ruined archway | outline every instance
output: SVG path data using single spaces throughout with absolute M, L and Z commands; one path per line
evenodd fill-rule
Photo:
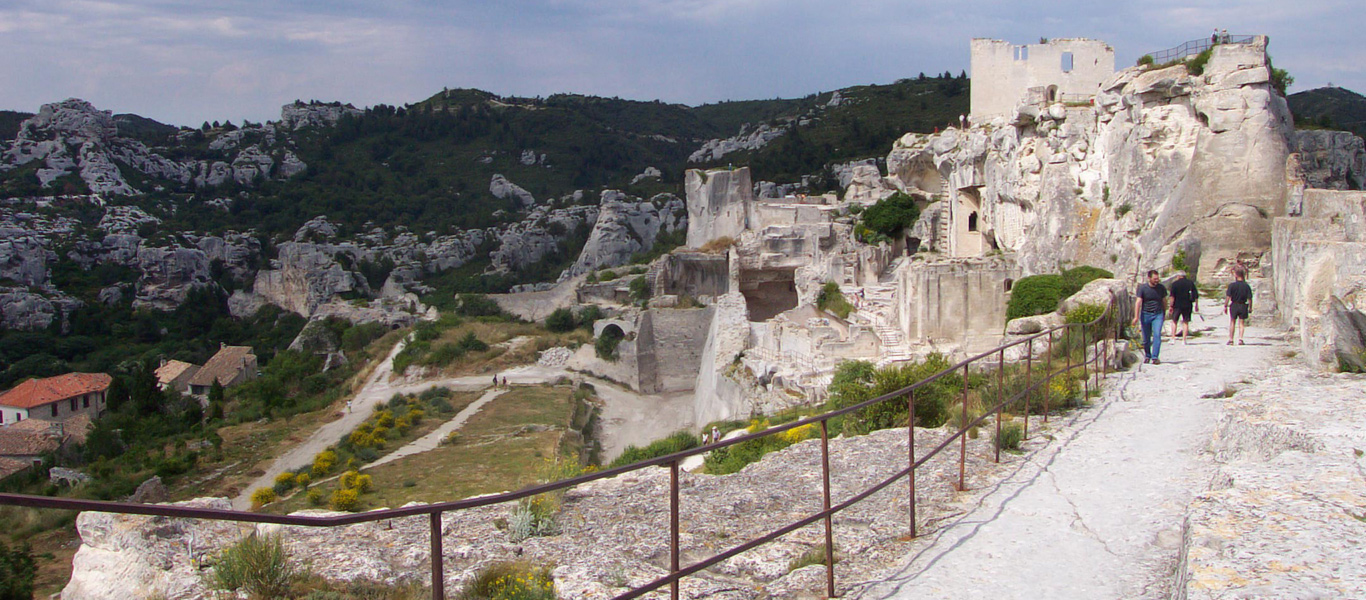
M 761 322 L 772 318 L 781 313 L 796 307 L 798 302 L 798 296 L 795 285 L 795 268 L 771 268 L 765 269 L 742 270 L 740 274 L 740 291 L 745 298 L 750 322 Z

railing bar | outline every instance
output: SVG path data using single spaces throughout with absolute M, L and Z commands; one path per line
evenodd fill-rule
M 831 507 L 831 491 L 829 457 L 828 430 L 827 420 L 821 420 L 821 429 L 822 468 L 823 482 L 823 508 L 826 514 L 824 521 L 825 531 L 825 546 L 827 597 L 832 598 L 836 596 L 834 576 L 834 554 L 832 513 L 829 512 Z
M 431 532 L 431 572 L 432 600 L 445 600 L 444 583 L 444 565 L 442 543 L 442 525 L 440 512 L 434 512 L 430 514 Z

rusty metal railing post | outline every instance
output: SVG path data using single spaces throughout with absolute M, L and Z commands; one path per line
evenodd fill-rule
M 1022 439 L 1028 439 L 1028 431 L 1030 407 L 1030 397 L 1033 392 L 1032 387 L 1034 383 L 1032 380 L 1032 348 L 1033 338 L 1031 337 L 1027 343 L 1026 380 L 1026 392 L 1024 395 L 1024 425 Z
M 963 382 L 961 400 L 962 410 L 961 408 L 962 419 L 960 423 L 960 464 L 959 466 L 960 476 L 958 491 L 966 491 L 965 480 L 965 471 L 967 428 L 968 419 L 967 400 L 969 369 L 970 364 L 964 364 L 963 369 Z
M 834 574 L 834 556 L 832 515 L 827 514 L 831 507 L 831 491 L 828 442 L 828 420 L 821 420 L 821 427 L 822 469 L 823 483 L 823 511 L 828 512 L 824 518 L 825 534 L 825 550 L 827 597 L 836 597 Z
M 1089 349 L 1089 333 L 1084 326 L 1079 328 L 1081 343 L 1082 355 L 1080 358 L 1083 371 L 1083 386 L 1084 388 L 1083 403 L 1089 399 L 1089 393 L 1091 385 L 1090 378 L 1090 360 L 1088 359 Z
M 1043 401 L 1043 419 L 1046 424 L 1049 419 L 1049 399 L 1051 391 L 1053 346 L 1054 336 L 1051 330 L 1048 334 L 1048 346 L 1046 354 L 1046 363 L 1043 390 L 1044 390 Z
M 671 574 L 676 573 L 680 570 L 680 509 L 679 486 L 679 461 L 675 460 L 670 463 L 670 562 Z M 671 600 L 678 600 L 680 596 L 680 580 L 671 581 Z
M 445 600 L 444 581 L 441 511 L 430 513 L 431 538 L 430 542 L 432 579 L 431 586 L 433 600 Z
M 916 499 L 915 438 L 914 434 L 915 424 L 915 412 L 914 389 L 908 395 L 908 442 L 909 474 L 909 505 L 910 535 L 913 539 L 917 535 L 916 516 Z
M 998 372 L 997 403 L 998 407 L 995 418 L 995 438 L 993 442 L 995 462 L 999 463 L 1000 455 L 1001 417 L 1005 407 L 1002 404 L 1004 400 L 1004 348 L 1002 348 L 998 354 Z

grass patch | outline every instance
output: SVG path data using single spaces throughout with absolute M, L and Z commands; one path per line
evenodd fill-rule
M 700 440 L 697 435 L 684 431 L 679 431 L 667 437 L 653 442 L 643 448 L 632 445 L 627 446 L 620 456 L 611 462 L 609 469 L 692 449 L 700 445 Z
M 1024 430 L 1022 424 L 1007 421 L 1002 423 L 999 433 L 995 436 L 994 441 L 997 448 L 1008 452 L 1018 452 L 1023 441 L 1024 437 Z
M 470 418 L 460 430 L 457 440 L 427 452 L 407 457 L 364 471 L 372 476 L 373 492 L 362 497 L 362 509 L 380 506 L 400 506 L 412 501 L 431 502 L 457 499 L 482 494 L 514 490 L 536 482 L 542 465 L 557 456 L 566 425 L 572 417 L 574 404 L 571 387 L 517 387 L 493 400 Z M 296 497 L 298 508 L 305 508 L 304 502 Z M 292 503 L 280 503 L 271 507 L 288 505 Z
M 456 598 L 460 600 L 555 600 L 556 596 L 550 567 L 533 564 L 527 561 L 494 563 L 480 570 L 466 587 Z
M 817 298 L 817 308 L 835 315 L 843 319 L 847 319 L 848 315 L 855 309 L 846 299 L 836 282 L 826 282 L 823 286 Z
M 826 565 L 826 544 L 821 544 L 809 549 L 799 556 L 790 561 L 788 567 L 789 573 L 798 569 L 814 565 Z M 833 558 L 835 563 L 840 562 L 841 558 L 836 552 Z

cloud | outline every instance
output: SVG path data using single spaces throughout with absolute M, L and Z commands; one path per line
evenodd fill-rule
M 695 104 L 726 99 L 794 97 L 856 84 L 883 83 L 918 74 L 967 69 L 969 39 L 992 36 L 1024 43 L 1045 37 L 1094 37 L 1113 43 L 1121 66 L 1142 54 L 1208 35 L 1209 27 L 1226 27 L 1235 33 L 1268 33 L 1277 64 L 1292 70 L 1303 89 L 1328 82 L 1366 91 L 1365 44 L 1353 30 L 1357 7 L 1340 0 L 1307 0 L 1290 5 L 1274 0 L 1187 2 L 1159 0 L 1137 6 L 1069 0 L 1055 2 L 990 0 L 948 3 L 919 0 L 510 0 L 494 3 L 465 0 L 297 0 L 285 3 L 256 0 L 8 0 L 0 10 L 0 108 L 34 111 L 41 104 L 77 95 L 106 108 L 188 125 L 206 120 L 277 119 L 280 105 L 296 99 L 342 100 L 360 105 L 414 103 L 446 87 L 477 87 L 502 94 L 535 95 L 570 92 Z

